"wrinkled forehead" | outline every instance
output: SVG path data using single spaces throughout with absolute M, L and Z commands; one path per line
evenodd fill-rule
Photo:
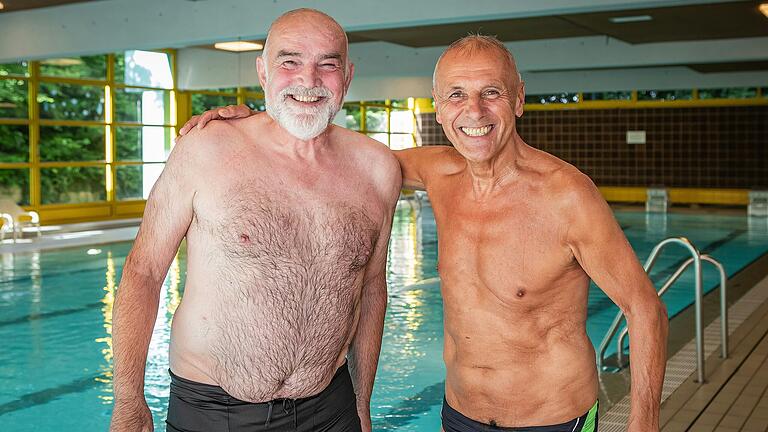
M 478 83 L 516 85 L 518 80 L 516 65 L 511 61 L 507 55 L 490 49 L 471 51 L 456 49 L 445 53 L 436 66 L 435 77 L 435 88 L 462 87 Z
M 307 14 L 283 19 L 273 24 L 266 43 L 268 55 L 273 60 L 281 51 L 294 53 L 309 57 L 337 54 L 341 55 L 342 60 L 346 61 L 348 53 L 347 39 L 345 34 L 337 23 L 322 16 Z

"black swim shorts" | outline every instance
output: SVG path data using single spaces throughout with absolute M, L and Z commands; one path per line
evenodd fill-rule
M 451 407 L 444 398 L 442 410 L 442 424 L 444 432 L 482 432 L 503 431 L 526 432 L 598 432 L 598 402 L 585 414 L 568 422 L 555 425 L 523 427 L 502 427 L 494 426 L 478 422 L 465 416 Z
M 315 396 L 299 399 L 280 399 L 262 403 L 251 403 L 239 400 L 226 393 L 221 387 L 194 382 L 177 376 L 170 372 L 171 378 L 170 398 L 168 407 L 167 432 L 226 432 L 259 431 L 334 432 L 361 432 L 360 420 L 357 413 L 355 396 L 347 364 L 345 362 L 337 371 L 328 387 Z

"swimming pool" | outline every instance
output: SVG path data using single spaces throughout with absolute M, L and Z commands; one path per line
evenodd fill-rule
M 107 428 L 111 411 L 111 315 L 114 293 L 130 243 L 113 244 L 36 253 L 0 255 L 0 357 L 0 430 L 27 431 L 49 430 L 66 431 L 103 431 Z M 425 206 L 420 213 L 404 207 L 395 214 L 388 266 L 389 301 L 379 370 L 374 391 L 372 412 L 375 430 L 390 431 L 437 430 L 443 393 L 442 334 L 442 307 L 436 275 L 437 239 L 431 208 Z M 746 216 L 720 216 L 677 214 L 654 216 L 639 212 L 620 212 L 616 215 L 638 256 L 644 260 L 656 242 L 673 235 L 686 235 L 701 249 L 722 261 L 730 276 L 768 250 L 768 226 L 765 222 L 750 228 Z M 169 381 L 167 352 L 171 317 L 181 298 L 184 281 L 185 251 L 183 247 L 173 263 L 162 289 L 160 309 L 149 351 L 146 382 L 146 396 L 155 419 L 156 430 L 163 431 Z M 590 289 L 588 331 L 593 344 L 598 344 L 617 309 L 596 287 Z M 670 314 L 677 313 L 692 301 L 692 277 L 690 269 L 665 298 Z M 657 281 L 674 270 L 685 255 L 671 247 L 660 259 L 651 275 Z M 712 289 L 719 279 L 713 269 L 704 266 L 705 287 Z

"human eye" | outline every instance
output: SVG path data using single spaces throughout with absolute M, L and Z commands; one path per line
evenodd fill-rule
M 484 96 L 490 98 L 495 98 L 501 95 L 501 93 L 499 90 L 495 89 L 488 89 L 484 91 Z
M 448 97 L 448 98 L 452 100 L 456 100 L 462 98 L 464 94 L 463 93 L 462 91 L 457 90 L 452 92 L 451 92 Z
M 320 67 L 325 70 L 332 70 L 330 71 L 336 70 L 340 67 L 339 66 L 337 63 L 333 62 L 325 62 L 320 64 Z
M 294 60 L 289 60 L 284 60 L 281 64 L 281 66 L 288 69 L 292 69 L 298 66 L 298 62 Z

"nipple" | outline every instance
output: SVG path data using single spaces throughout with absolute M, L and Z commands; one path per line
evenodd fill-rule
M 241 243 L 249 243 L 250 241 L 250 237 L 246 234 L 241 234 L 239 238 Z

